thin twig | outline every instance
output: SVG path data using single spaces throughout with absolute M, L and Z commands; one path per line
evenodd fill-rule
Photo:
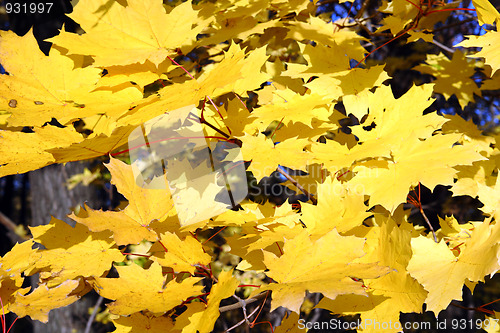
M 453 54 L 456 51 L 439 42 L 437 40 L 433 39 L 433 43 L 437 46 L 448 52 Z
M 421 213 L 429 227 L 433 235 L 434 239 L 434 240 L 437 244 L 438 242 L 436 235 L 436 234 L 432 225 L 424 212 L 424 211 L 421 204 L 419 205 L 419 209 Z
M 435 34 L 434 33 L 444 30 L 457 26 L 462 25 L 469 22 L 478 19 L 474 16 L 464 20 L 455 22 L 445 26 L 432 30 L 431 33 Z M 461 15 L 466 16 L 466 13 L 461 13 Z
M 415 190 L 413 191 L 416 195 L 416 199 L 411 196 L 411 192 L 408 196 L 407 200 L 414 206 L 419 209 L 420 212 L 424 218 L 431 231 L 433 235 L 434 239 L 435 242 L 438 243 L 438 241 L 433 227 L 426 215 L 423 209 L 423 207 L 421 201 L 421 197 L 420 182 L 418 185 L 418 190 L 419 188 L 418 196 Z
M 250 322 L 247 316 L 246 307 L 247 304 L 244 299 L 240 298 L 236 295 L 233 295 L 233 297 L 237 299 L 241 306 L 244 317 L 245 320 L 248 325 L 250 325 Z
M 244 323 L 246 318 L 242 320 L 236 324 L 232 327 L 225 331 L 225 333 L 229 332 L 230 331 Z M 250 317 L 260 308 L 258 307 L 248 316 Z
M 12 242 L 14 243 L 29 239 L 27 236 L 22 236 L 17 233 L 16 230 L 18 226 L 9 218 L 7 216 L 0 212 L 0 224 L 4 225 L 7 229 L 12 231 L 15 236 L 12 236 L 9 232 L 7 237 L 11 238 Z
M 96 316 L 100 306 L 104 299 L 102 296 L 99 296 L 93 311 L 87 322 L 86 327 L 84 333 L 90 333 L 91 327 L 94 320 Z
M 182 69 L 183 69 L 185 73 L 187 73 L 190 77 L 191 79 L 195 80 L 195 78 L 182 66 L 173 59 L 171 57 L 167 56 L 168 59 L 173 63 L 178 66 Z
M 360 9 L 356 15 L 355 16 L 356 19 L 360 19 L 368 6 L 370 4 L 370 0 L 364 0 Z M 353 4 L 352 3 L 351 8 L 352 10 L 352 6 L 354 3 L 354 1 Z M 348 15 L 346 16 L 349 16 L 349 12 Z
M 311 202 L 315 205 L 317 205 L 317 201 L 316 198 L 301 186 L 297 181 L 290 177 L 287 173 L 283 171 L 278 167 L 277 170 L 279 172 L 284 176 L 296 187 L 306 195 Z
M 238 309 L 242 307 L 242 305 L 239 301 L 238 303 L 230 304 L 232 305 L 223 306 L 219 308 L 219 312 L 221 313 L 233 310 Z M 257 301 L 265 297 L 267 293 L 268 292 L 264 292 L 262 293 L 257 295 L 257 296 L 250 298 L 244 300 L 245 304 L 247 305 Z
M 487 309 L 486 309 L 479 307 L 476 308 L 472 307 L 466 307 L 461 305 L 454 302 L 451 302 L 451 305 L 465 310 L 472 311 L 482 312 L 490 315 L 494 315 L 494 311 Z

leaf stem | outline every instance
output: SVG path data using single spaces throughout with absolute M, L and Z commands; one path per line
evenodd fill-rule
M 317 201 L 315 197 L 306 190 L 295 180 L 291 177 L 287 173 L 283 171 L 278 167 L 277 170 L 279 172 L 291 182 L 292 182 L 292 184 L 305 194 L 311 202 L 315 205 L 317 205 Z
M 434 240 L 437 244 L 438 242 L 435 231 L 434 230 L 431 223 L 430 222 L 425 213 L 421 205 L 419 205 L 419 209 L 426 222 L 430 229 L 433 235 Z
M 167 56 L 168 59 L 176 65 L 183 69 L 190 77 L 190 78 L 194 80 L 195 78 L 182 66 L 173 59 L 171 57 Z

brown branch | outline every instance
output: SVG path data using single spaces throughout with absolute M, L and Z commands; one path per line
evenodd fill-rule
M 241 325 L 246 321 L 248 322 L 248 320 L 246 316 L 245 319 L 241 320 L 241 321 L 234 325 L 230 328 L 223 332 L 225 333 L 229 332 L 235 328 Z M 259 308 L 258 306 L 249 316 L 252 316 Z M 250 326 L 246 326 L 247 330 L 249 327 Z
M 366 9 L 370 3 L 370 0 L 365 0 L 365 2 L 364 0 L 360 9 L 356 15 L 355 17 L 356 19 L 360 19 Z
M 83 333 L 90 333 L 91 327 L 94 320 L 98 312 L 100 306 L 104 299 L 102 296 L 99 296 L 99 297 L 94 308 L 92 313 L 86 325 L 85 332 Z
M 7 229 L 11 231 L 12 232 L 7 234 L 7 236 L 11 239 L 13 243 L 20 242 L 21 242 L 30 238 L 26 236 L 22 236 L 17 233 L 17 228 L 18 226 L 9 218 L 1 212 L 0 213 L 0 224 L 4 225 Z
M 470 311 L 482 312 L 490 315 L 494 315 L 494 311 L 480 307 L 466 307 L 461 305 L 454 302 L 451 302 L 451 305 L 456 307 L 459 308 Z
M 243 302 L 240 301 L 231 305 L 223 306 L 219 308 L 219 312 L 221 313 L 241 308 L 246 305 L 250 304 L 259 300 L 265 297 L 267 293 L 267 291 L 266 291 L 254 297 L 242 300 Z
M 435 29 L 431 31 L 433 34 L 437 32 L 451 28 L 457 26 L 464 24 L 477 19 L 476 17 L 472 17 L 464 20 L 455 22 L 439 28 Z
M 450 48 L 434 39 L 433 40 L 433 44 L 434 44 L 439 47 L 445 51 L 451 53 L 452 55 L 455 51 L 455 50 Z
M 434 229 L 431 224 L 429 220 L 424 212 L 424 211 L 421 204 L 420 203 L 419 208 L 420 212 L 424 218 L 431 231 L 433 235 L 434 240 L 437 244 L 438 242 Z
M 278 167 L 277 170 L 279 172 L 284 176 L 296 187 L 306 195 L 311 202 L 315 205 L 317 205 L 317 201 L 316 198 L 301 186 L 297 181 L 290 177 L 287 173 L 283 171 Z

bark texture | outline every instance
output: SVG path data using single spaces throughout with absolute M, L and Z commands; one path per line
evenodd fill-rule
M 96 189 L 90 186 L 79 185 L 72 190 L 70 192 L 65 185 L 68 178 L 75 174 L 81 173 L 88 164 L 80 162 L 72 162 L 65 165 L 53 165 L 34 171 L 30 173 L 31 205 L 32 216 L 31 225 L 34 226 L 48 224 L 53 216 L 64 221 L 73 226 L 75 222 L 66 217 L 71 212 L 73 207 L 80 205 L 86 202 L 93 208 L 101 207 Z M 94 306 L 95 300 L 91 297 L 86 297 L 66 307 L 53 310 L 49 313 L 49 322 L 45 324 L 38 321 L 34 321 L 34 333 L 83 333 L 89 316 L 88 309 Z M 31 278 L 31 283 L 34 288 L 38 283 L 38 274 Z

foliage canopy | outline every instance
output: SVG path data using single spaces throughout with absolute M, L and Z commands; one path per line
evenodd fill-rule
M 463 108 L 484 91 L 498 90 L 499 32 L 491 30 L 480 36 L 472 35 L 457 45 L 481 51 L 455 49 L 452 55 L 427 52 L 418 64 L 398 64 L 396 59 L 364 62 L 369 41 L 364 31 L 383 32 L 408 45 L 429 45 L 435 42 L 434 31 L 457 9 L 458 3 L 394 1 L 383 0 L 377 9 L 380 17 L 377 27 L 366 26 L 361 17 L 330 22 L 316 15 L 318 0 L 252 0 L 165 4 L 159 0 L 80 0 L 70 15 L 82 28 L 81 34 L 62 31 L 50 40 L 53 45 L 48 55 L 42 54 L 31 31 L 22 37 L 3 30 L 0 34 L 0 62 L 9 74 L 0 76 L 0 176 L 31 171 L 53 164 L 108 156 L 111 181 L 128 202 L 125 208 L 112 211 L 95 210 L 87 206 L 72 213 L 74 228 L 55 218 L 47 225 L 31 228 L 33 239 L 14 246 L 0 261 L 0 294 L 4 311 L 46 322 L 50 310 L 76 301 L 92 289 L 113 302 L 107 305 L 117 332 L 147 331 L 212 332 L 223 300 L 244 289 L 254 295 L 271 290 L 271 310 L 283 306 L 298 314 L 307 292 L 324 294 L 318 306 L 340 315 L 360 314 L 362 319 L 399 322 L 400 312 L 422 312 L 423 306 L 437 314 L 455 299 L 460 300 L 465 283 L 469 288 L 500 269 L 499 181 L 498 136 L 482 134 L 473 123 L 456 116 L 443 116 L 431 108 L 436 96 L 455 97 Z M 276 205 L 245 200 L 237 208 L 200 221 L 180 223 L 171 190 L 142 187 L 137 184 L 133 166 L 124 162 L 123 148 L 134 129 L 159 115 L 191 105 L 203 124 L 207 145 L 214 147 L 227 141 L 238 142 L 248 170 L 258 182 L 283 166 L 305 172 L 284 183 L 287 187 L 305 189 L 306 201 Z M 453 195 L 479 198 L 486 220 L 458 222 L 452 215 L 440 220 L 440 229 L 435 232 L 409 222 L 409 211 L 403 209 L 410 191 L 418 191 L 421 185 L 433 190 L 437 185 L 451 186 Z M 432 83 L 414 84 L 401 96 L 395 96 L 389 84 L 394 67 L 405 66 L 435 78 Z M 217 265 L 219 247 L 202 236 L 223 227 L 224 251 L 237 259 L 238 265 Z M 473 1 L 479 24 L 498 24 L 500 13 L 486 0 Z M 219 186 L 195 195 L 204 214 L 211 214 Z M 295 315 L 291 315 L 277 330 L 301 331 Z M 37 289 L 22 288 L 25 277 L 41 273 Z M 136 249 L 149 259 L 139 263 L 131 253 Z M 251 287 L 241 279 L 245 271 L 253 273 Z M 471 77 L 480 70 L 483 74 L 481 86 Z M 117 278 L 106 277 L 112 266 L 118 272 Z M 44 245 L 44 249 L 34 248 L 34 242 Z

